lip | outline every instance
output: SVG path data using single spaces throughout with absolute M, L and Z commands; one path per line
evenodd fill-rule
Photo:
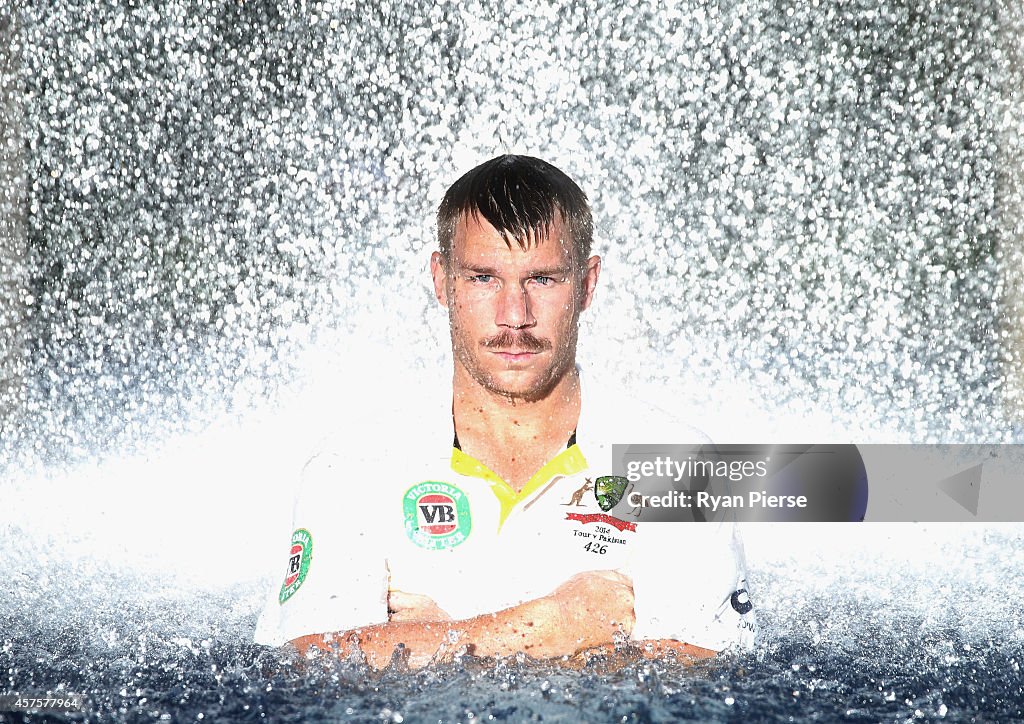
M 508 362 L 519 362 L 526 361 L 537 355 L 537 352 L 495 352 L 496 355 Z

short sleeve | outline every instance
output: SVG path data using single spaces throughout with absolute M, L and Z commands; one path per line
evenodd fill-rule
M 365 513 L 374 508 L 359 480 L 360 476 L 344 465 L 340 454 L 325 453 L 315 457 L 305 466 L 294 508 L 291 538 L 281 551 L 282 574 L 269 593 L 254 636 L 255 643 L 277 646 L 304 635 L 346 630 L 387 621 L 387 570 L 384 546 Z
M 756 630 L 755 614 L 746 582 L 742 548 L 733 522 L 698 523 L 649 522 L 641 525 L 629 572 L 633 580 L 636 622 L 632 637 L 637 640 L 672 639 L 717 651 L 732 647 L 747 649 L 752 647 Z

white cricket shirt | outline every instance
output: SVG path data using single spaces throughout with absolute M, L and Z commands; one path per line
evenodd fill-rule
M 707 436 L 659 411 L 592 381 L 581 372 L 581 414 L 574 438 L 517 492 L 477 460 L 453 446 L 450 385 L 428 392 L 420 402 L 403 409 L 382 429 L 371 424 L 312 459 L 305 468 L 295 510 L 284 581 L 276 585 L 258 622 L 255 641 L 276 646 L 303 635 L 345 630 L 386 621 L 388 589 L 428 596 L 456 620 L 500 610 L 549 594 L 572 575 L 589 570 L 617 570 L 633 580 L 636 620 L 633 639 L 674 639 L 714 650 L 751 645 L 756 627 L 733 523 L 638 522 L 612 517 L 599 508 L 594 480 L 611 474 L 612 443 L 701 444 Z

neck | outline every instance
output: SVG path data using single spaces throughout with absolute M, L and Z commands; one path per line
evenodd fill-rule
M 574 366 L 565 374 L 545 397 L 534 401 L 511 398 L 484 388 L 456 361 L 453 382 L 453 414 L 457 433 L 462 449 L 497 468 L 512 467 L 512 461 L 519 460 L 532 473 L 531 465 L 538 467 L 564 447 L 577 425 L 581 400 L 579 375 Z

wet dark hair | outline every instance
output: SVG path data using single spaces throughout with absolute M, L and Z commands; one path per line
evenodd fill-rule
M 438 209 L 437 224 L 439 251 L 447 266 L 450 262 L 455 230 L 460 218 L 471 215 L 477 219 L 481 214 L 501 235 L 511 249 L 513 239 L 525 250 L 550 233 L 559 214 L 572 245 L 574 266 L 580 268 L 590 255 L 593 233 L 592 215 L 586 195 L 574 181 L 556 167 L 540 159 L 518 155 L 503 155 L 485 162 L 466 173 L 448 189 Z

